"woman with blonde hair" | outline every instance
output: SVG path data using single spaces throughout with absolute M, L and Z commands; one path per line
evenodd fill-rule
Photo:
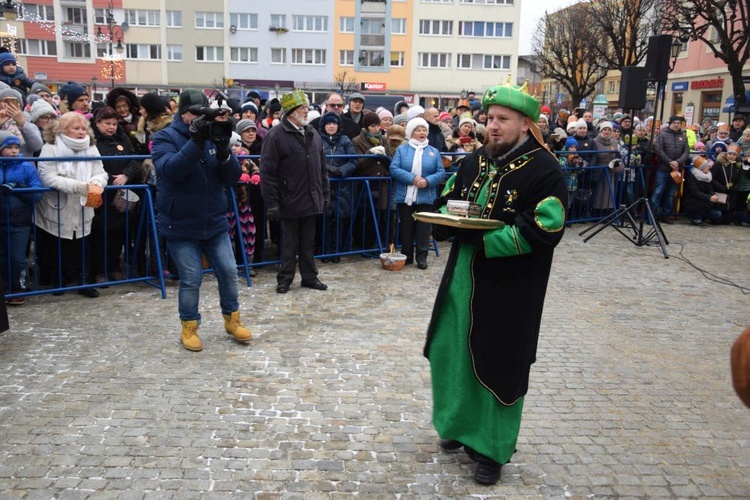
M 94 134 L 89 122 L 81 113 L 67 112 L 45 129 L 45 142 L 39 158 L 50 158 L 37 164 L 43 186 L 55 189 L 46 193 L 37 206 L 35 222 L 37 227 L 35 246 L 41 283 L 55 282 L 59 288 L 69 283 L 85 284 L 86 266 L 82 265 L 82 258 L 90 255 L 86 239 L 90 232 L 95 208 L 101 205 L 104 188 L 109 180 L 101 160 L 84 160 L 85 157 L 100 157 L 99 151 L 94 144 Z M 80 289 L 79 293 L 88 297 L 97 297 L 100 293 L 94 288 Z M 65 158 L 79 157 L 83 159 L 58 161 L 54 158 Z

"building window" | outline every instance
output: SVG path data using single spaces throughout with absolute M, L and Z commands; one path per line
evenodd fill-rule
M 396 35 L 406 35 L 406 19 L 400 18 L 395 18 L 391 20 L 391 34 Z
M 495 5 L 513 5 L 514 1 L 512 0 L 460 0 L 461 5 L 462 4 Z
M 230 13 L 230 25 L 234 25 L 238 30 L 258 30 L 258 14 L 240 13 Z
M 454 3 L 454 0 L 421 0 L 422 3 Z
M 453 25 L 453 21 L 433 20 L 420 20 L 419 30 L 419 34 L 424 35 L 438 35 L 445 36 L 452 35 Z
M 370 47 L 383 47 L 385 44 L 385 18 L 363 18 L 360 24 L 361 30 L 360 45 Z
M 72 7 L 65 8 L 65 21 L 70 24 L 75 24 L 80 25 L 87 24 L 87 17 L 85 8 Z
M 167 61 L 183 61 L 183 54 L 182 45 L 167 45 Z
M 18 9 L 19 11 L 18 19 L 34 21 L 54 21 L 54 9 L 53 5 L 23 4 L 22 8 Z
M 280 28 L 286 28 L 286 15 L 280 14 L 272 14 L 271 17 L 271 27 Z
M 510 69 L 510 56 L 504 55 L 484 55 L 483 61 L 484 59 L 483 69 L 499 69 L 506 70 Z
M 156 44 L 126 44 L 126 55 L 127 59 L 156 60 L 160 60 L 161 58 L 160 52 L 161 46 Z
M 327 16 L 308 16 L 294 15 L 292 17 L 293 31 L 312 32 L 327 32 Z
M 359 60 L 359 65 L 365 67 L 382 67 L 385 65 L 384 54 L 383 50 L 361 50 Z
M 125 20 L 131 26 L 145 26 L 156 27 L 160 26 L 160 11 L 156 10 L 130 9 L 125 10 Z
M 172 28 L 178 28 L 182 27 L 182 11 L 167 10 L 166 13 L 166 26 Z
M 350 50 L 339 50 L 339 66 L 354 66 L 354 51 Z
M 196 61 L 213 62 L 223 62 L 224 58 L 223 47 L 205 46 L 196 46 Z
M 231 47 L 230 50 L 230 62 L 247 63 L 258 63 L 258 52 L 257 48 L 247 47 Z
M 405 67 L 405 52 L 397 52 L 393 51 L 395 52 L 390 52 L 390 67 Z
M 98 8 L 100 9 L 95 9 L 94 14 L 94 25 L 103 25 L 107 24 L 107 20 L 111 13 L 110 9 L 106 9 Z
M 450 54 L 446 53 L 418 53 L 418 67 L 423 68 L 450 68 Z
M 461 21 L 459 24 L 459 36 L 476 37 L 487 37 L 510 38 L 512 37 L 512 23 L 465 21 Z
M 56 56 L 57 54 L 56 42 L 53 40 L 40 40 L 18 39 L 18 50 L 19 54 L 33 56 Z
M 282 48 L 271 48 L 271 64 L 286 64 L 286 49 Z
M 457 54 L 457 69 L 472 69 L 472 54 Z
M 66 42 L 66 56 L 69 58 L 91 58 L 91 46 L 89 43 L 71 42 Z
M 292 57 L 291 64 L 304 65 L 324 65 L 326 62 L 326 53 L 325 49 L 292 49 Z
M 214 29 L 220 29 L 224 27 L 224 20 L 223 13 L 219 12 L 195 12 L 195 28 Z
M 355 31 L 354 23 L 356 18 L 350 17 L 339 17 L 339 33 L 354 33 Z

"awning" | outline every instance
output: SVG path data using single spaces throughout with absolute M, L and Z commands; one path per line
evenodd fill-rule
M 726 100 L 722 109 L 722 112 L 727 113 L 735 113 L 735 99 L 734 95 L 730 95 Z M 750 91 L 746 91 L 746 104 L 750 103 Z

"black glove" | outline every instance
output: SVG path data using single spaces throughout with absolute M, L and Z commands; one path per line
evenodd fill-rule
M 279 211 L 279 207 L 268 207 L 266 211 L 266 215 L 269 221 L 275 221 L 279 220 L 280 216 Z
M 216 155 L 219 162 L 223 163 L 227 161 L 231 155 L 231 150 L 227 147 L 223 148 L 217 145 L 217 151 Z
M 334 177 L 343 177 L 343 174 L 341 170 L 337 167 L 333 166 L 328 169 L 329 176 Z
M 210 136 L 210 132 L 211 122 L 204 117 L 200 116 L 192 121 L 189 128 L 189 131 L 191 138 L 198 146 L 202 147 L 204 143 Z
M 460 229 L 456 231 L 456 237 L 460 242 L 469 244 L 473 246 L 481 248 L 484 244 L 483 239 L 485 232 L 484 230 L 472 229 Z
M 16 186 L 16 183 L 5 183 L 0 186 L 0 188 L 2 192 L 7 194 L 11 192 Z

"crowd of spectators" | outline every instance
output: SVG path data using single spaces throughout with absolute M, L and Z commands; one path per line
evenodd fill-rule
M 116 159 L 125 155 L 150 155 L 153 135 L 171 125 L 178 111 L 178 99 L 152 93 L 137 96 L 126 88 L 112 88 L 104 102 L 92 102 L 84 86 L 73 81 L 61 86 L 56 95 L 38 81 L 18 90 L 0 81 L 0 156 L 9 156 L 17 149 L 17 161 L 1 160 L 3 189 L 0 195 L 0 215 L 7 214 L 9 207 L 25 207 L 25 214 L 35 207 L 35 241 L 29 246 L 29 217 L 3 217 L 0 223 L 0 250 L 3 286 L 7 293 L 21 293 L 33 286 L 26 268 L 32 247 L 39 286 L 101 285 L 128 277 L 122 258 L 127 248 L 133 251 L 138 275 L 146 275 L 153 266 L 153 241 L 131 248 L 138 205 L 122 202 L 119 190 L 135 184 L 149 186 L 152 195 L 158 197 L 156 173 L 152 160 Z M 328 180 L 335 180 L 324 210 L 316 219 L 316 253 L 323 253 L 322 263 L 337 263 L 345 250 L 373 245 L 378 235 L 385 244 L 416 241 L 418 266 L 426 268 L 425 229 L 407 217 L 412 207 L 424 207 L 439 186 L 435 179 L 455 170 L 465 156 L 483 146 L 486 114 L 472 92 L 450 111 L 399 102 L 393 109 L 368 109 L 367 96 L 356 92 L 346 97 L 332 91 L 321 104 L 310 103 L 306 122 L 321 137 L 326 155 L 357 154 L 362 158 L 328 158 L 325 163 Z M 692 224 L 750 224 L 748 197 L 750 190 L 750 130 L 743 115 L 735 114 L 731 123 L 686 124 L 680 115 L 662 124 L 650 117 L 643 120 L 620 112 L 596 121 L 590 110 L 560 110 L 555 114 L 544 105 L 537 126 L 549 149 L 557 151 L 569 192 L 569 216 L 585 207 L 591 213 L 604 214 L 647 195 L 661 223 L 672 224 L 679 210 Z M 241 158 L 242 177 L 233 189 L 236 211 L 227 197 L 227 215 L 237 263 L 263 264 L 280 241 L 280 222 L 268 220 L 261 185 L 264 139 L 284 118 L 279 99 L 262 100 L 259 91 L 250 91 L 244 103 L 217 92 L 209 106 L 221 112 L 232 125 L 231 151 Z M 347 182 L 348 177 L 383 177 L 383 181 L 369 180 L 378 231 L 369 230 L 368 213 L 352 209 L 361 182 Z M 42 186 L 56 189 L 42 196 L 24 196 L 13 189 L 37 186 L 37 177 Z M 55 161 L 52 157 L 105 156 L 105 161 Z M 6 54 L 0 54 L 0 65 L 18 71 Z M 31 172 L 24 157 L 44 157 Z M 98 290 L 93 286 L 78 290 L 83 295 L 96 298 Z M 177 276 L 177 268 L 167 259 L 165 265 L 171 276 Z M 6 300 L 13 305 L 24 304 L 24 296 Z M 442 159 L 440 167 L 426 160 Z

